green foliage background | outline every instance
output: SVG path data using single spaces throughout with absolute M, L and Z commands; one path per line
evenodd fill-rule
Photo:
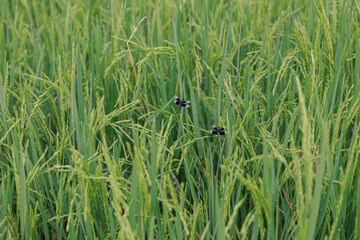
M 359 122 L 360 62 L 359 22 L 360 4 L 359 0 L 321 0 L 317 1 L 287 0 L 249 0 L 229 1 L 191 0 L 187 1 L 153 0 L 96 1 L 92 0 L 0 0 L 0 239 L 271 239 L 358 239 L 360 234 Z M 174 94 L 191 102 L 191 108 L 178 110 L 173 101 Z M 209 131 L 214 125 L 227 127 L 227 136 L 211 136 Z

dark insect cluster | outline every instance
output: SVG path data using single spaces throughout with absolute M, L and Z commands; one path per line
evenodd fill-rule
M 178 110 L 180 110 L 181 107 L 187 108 L 191 107 L 190 106 L 191 101 L 186 101 L 188 100 L 181 99 L 177 96 L 174 96 L 174 103 L 179 106 Z M 211 130 L 210 133 L 214 135 L 224 135 L 228 132 L 225 131 L 225 126 L 223 127 L 218 127 L 214 125 L 213 128 L 215 130 Z
M 225 127 L 222 127 L 222 128 L 214 126 L 213 129 L 215 130 L 211 130 L 211 133 L 214 135 L 224 135 L 228 132 L 225 131 Z
M 183 99 L 181 100 L 179 97 L 175 96 L 174 99 L 175 97 L 174 103 L 180 107 L 184 107 L 188 108 L 191 106 L 189 105 L 191 101 L 187 101 Z

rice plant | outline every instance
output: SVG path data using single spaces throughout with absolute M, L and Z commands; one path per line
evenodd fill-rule
M 153 0 L 105 0 L 0 0 L 0 239 L 328 239 L 360 239 L 360 180 L 359 176 L 360 132 L 360 0 L 321 0 L 317 1 L 253 0 L 226 1 L 216 0 Z

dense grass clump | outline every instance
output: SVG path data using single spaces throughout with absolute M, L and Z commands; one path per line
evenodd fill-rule
M 192 1 L 98 0 L 0 0 L 0 239 L 277 239 L 360 239 L 359 116 L 360 100 L 360 4 L 359 0 L 325 0 L 313 1 L 291 0 Z M 190 102 L 190 108 L 180 107 L 173 102 L 175 95 Z M 227 135 L 211 135 L 212 126 L 226 127 Z

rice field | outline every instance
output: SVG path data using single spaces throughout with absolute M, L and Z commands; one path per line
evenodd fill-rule
M 360 0 L 323 0 L 313 1 L 291 0 L 152 0 L 0 0 L 0 239 L 292 239 L 360 239 L 360 179 L 359 175 L 360 143 Z

